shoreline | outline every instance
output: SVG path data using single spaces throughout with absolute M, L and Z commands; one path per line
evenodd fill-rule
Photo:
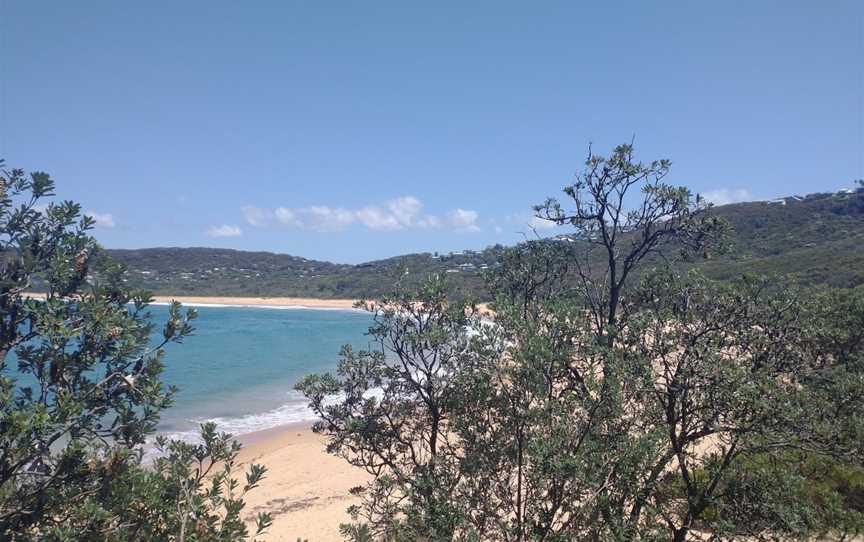
M 245 297 L 221 296 L 153 295 L 152 305 L 164 305 L 177 301 L 186 306 L 215 307 L 250 307 L 292 309 L 317 309 L 363 311 L 354 306 L 361 300 L 349 299 L 335 299 L 292 297 Z M 478 312 L 483 316 L 487 317 L 494 314 L 487 302 L 477 304 Z M 37 299 L 44 299 L 45 293 L 24 292 L 25 297 Z
M 169 303 L 173 301 L 178 301 L 184 305 L 195 306 L 227 306 L 250 307 L 269 307 L 311 309 L 330 309 L 353 310 L 356 300 L 348 299 L 332 299 L 285 297 L 242 297 L 220 296 L 172 296 L 158 295 L 153 297 L 153 303 Z
M 277 308 L 319 309 L 357 310 L 354 306 L 358 300 L 350 299 L 333 299 L 298 297 L 250 297 L 218 296 L 154 295 L 152 304 L 168 304 L 175 300 L 187 306 L 219 307 L 223 306 Z M 22 295 L 28 298 L 39 299 L 44 299 L 46 294 L 38 292 L 26 292 Z
M 233 438 L 242 444 L 244 449 L 252 447 L 257 447 L 266 446 L 267 443 L 278 439 L 278 437 L 292 431 L 311 431 L 315 420 L 308 420 L 302 421 L 291 422 L 242 434 L 232 435 Z

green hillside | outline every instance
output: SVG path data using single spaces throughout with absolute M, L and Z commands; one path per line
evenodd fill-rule
M 495 266 L 503 247 L 495 246 L 481 251 L 468 251 L 445 254 L 412 254 L 355 265 L 337 264 L 282 254 L 207 248 L 154 248 L 134 250 L 107 250 L 108 255 L 128 265 L 127 280 L 132 285 L 145 287 L 158 294 L 179 295 L 287 296 L 333 298 L 354 298 L 379 294 L 386 290 L 397 280 L 413 281 L 429 273 L 445 273 L 456 289 L 484 297 L 482 271 Z M 792 197 L 772 202 L 751 202 L 717 207 L 711 211 L 727 219 L 734 229 L 731 250 L 726 254 L 697 264 L 710 278 L 725 279 L 747 272 L 791 274 L 802 283 L 809 285 L 825 283 L 837 286 L 856 286 L 864 283 L 864 189 L 853 193 L 812 194 L 803 198 Z M 549 242 L 568 242 L 565 235 Z
M 802 283 L 808 285 L 825 283 L 837 286 L 856 286 L 864 283 L 864 191 L 860 190 L 856 193 L 812 194 L 802 199 L 790 198 L 771 203 L 753 202 L 718 207 L 714 212 L 728 220 L 734 228 L 733 247 L 726 256 L 699 264 L 711 278 L 723 279 L 749 272 L 790 274 Z

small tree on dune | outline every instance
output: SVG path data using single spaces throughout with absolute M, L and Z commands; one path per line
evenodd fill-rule
M 598 335 L 611 341 L 617 326 L 622 295 L 632 275 L 650 257 L 668 259 L 677 255 L 707 254 L 724 246 L 728 231 L 727 223 L 706 213 L 710 206 L 698 196 L 694 196 L 686 187 L 677 187 L 664 182 L 672 163 L 664 158 L 645 164 L 634 160 L 633 144 L 624 144 L 616 147 L 608 157 L 592 154 L 590 147 L 584 170 L 575 177 L 574 182 L 563 189 L 573 207 L 569 209 L 553 198 L 534 208 L 538 218 L 573 227 L 579 253 L 572 261 L 575 268 L 580 299 L 589 310 Z M 641 198 L 634 200 L 635 192 L 641 194 Z
M 310 375 L 296 386 L 310 401 L 310 406 L 320 419 L 312 429 L 329 437 L 327 449 L 373 475 L 373 482 L 355 491 L 363 497 L 363 504 L 351 509 L 352 516 L 363 523 L 343 526 L 343 531 L 354 540 L 374 536 L 389 540 L 451 539 L 461 523 L 457 513 L 459 506 L 451 499 L 461 477 L 458 467 L 459 448 L 454 443 L 453 414 L 461 406 L 456 376 L 469 350 L 468 326 L 472 324 L 475 309 L 470 303 L 452 301 L 447 298 L 443 281 L 433 277 L 415 291 L 398 290 L 393 294 L 363 305 L 375 318 L 369 331 L 373 348 L 358 352 L 345 346 L 335 374 Z

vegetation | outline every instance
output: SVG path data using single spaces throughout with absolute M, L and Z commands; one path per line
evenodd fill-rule
M 587 305 L 597 334 L 612 345 L 618 325 L 618 313 L 622 295 L 630 275 L 650 256 L 668 257 L 664 252 L 671 244 L 685 255 L 689 252 L 704 252 L 725 242 L 728 226 L 723 220 L 706 213 L 707 208 L 697 196 L 694 202 L 688 189 L 663 183 L 671 165 L 668 160 L 655 161 L 648 165 L 633 162 L 631 144 L 616 147 L 609 159 L 589 153 L 584 173 L 576 177 L 574 184 L 564 188 L 564 193 L 572 200 L 573 210 L 567 212 L 557 200 L 551 199 L 534 209 L 540 217 L 560 225 L 570 225 L 577 231 L 572 238 L 579 253 L 574 259 L 577 291 Z M 642 190 L 643 199 L 633 210 L 628 210 L 627 194 L 635 187 Z
M 205 248 L 153 248 L 136 250 L 106 250 L 108 256 L 128 266 L 126 277 L 128 284 L 147 288 L 158 294 L 181 295 L 271 296 L 356 299 L 386 294 L 395 282 L 400 281 L 417 286 L 429 272 L 459 275 L 454 281 L 455 288 L 464 293 L 482 290 L 483 282 L 480 271 L 494 264 L 501 251 L 494 248 L 478 253 L 470 251 L 452 255 L 416 254 L 356 265 L 336 264 L 281 254 Z
M 572 227 L 574 233 L 466 254 L 410 256 L 361 266 L 344 266 L 264 253 L 186 249 L 113 252 L 133 265 L 127 269 L 107 256 L 89 233 L 92 223 L 73 202 L 42 204 L 55 187 L 47 174 L 0 169 L 0 538 L 4 540 L 242 541 L 265 531 L 272 519 L 261 513 L 250 534 L 243 499 L 266 475 L 261 465 L 237 472 L 238 444 L 211 424 L 202 426 L 200 445 L 156 438 L 162 456 L 144 465 L 143 448 L 176 390 L 161 385 L 165 345 L 189 337 L 196 314 L 174 302 L 155 345 L 147 292 L 128 285 L 158 283 L 168 291 L 354 297 L 372 291 L 376 300 L 361 304 L 374 316 L 369 351 L 343 350 L 335 374 L 310 375 L 297 385 L 320 418 L 313 429 L 328 436 L 328 450 L 373 475 L 369 483 L 352 490 L 363 498 L 342 530 L 347 540 L 592 541 L 851 538 L 864 533 L 864 293 L 860 269 L 864 190 L 713 208 L 685 189 L 664 183 L 670 162 L 637 163 L 630 145 L 619 146 L 607 157 L 589 154 L 584 171 L 565 189 L 566 203 L 550 200 L 536 208 L 539 217 Z M 749 270 L 774 271 L 782 265 L 797 281 L 744 273 Z M 492 301 L 493 314 L 479 314 L 471 294 Z M 397 286 L 392 294 L 380 293 L 388 274 Z M 25 295 L 35 288 L 46 293 L 43 301 Z M 812 260 L 834 250 L 830 262 Z
M 458 484 L 459 475 L 454 457 L 456 443 L 448 423 L 461 398 L 457 381 L 458 368 L 465 363 L 468 341 L 466 326 L 471 320 L 475 307 L 462 303 L 448 303 L 442 283 L 433 280 L 417 293 L 419 297 L 389 296 L 365 306 L 376 318 L 370 330 L 376 349 L 357 353 L 345 346 L 337 375 L 311 375 L 297 385 L 309 397 L 312 408 L 323 417 L 314 430 L 339 436 L 331 440 L 328 451 L 340 455 L 376 477 L 365 491 L 369 496 L 364 507 L 352 509 L 353 515 L 366 518 L 372 525 L 371 534 L 393 536 L 406 540 L 450 538 L 457 522 L 452 514 L 451 493 Z M 329 404 L 329 398 L 342 393 L 345 399 L 336 404 Z M 346 533 L 358 532 L 347 526 Z
M 709 246 L 723 246 L 724 223 L 688 191 L 662 183 L 668 162 L 636 163 L 627 145 L 617 148 L 610 157 L 589 156 L 584 173 L 566 189 L 573 211 L 551 200 L 537 209 L 543 216 L 576 227 L 576 241 L 563 246 L 535 240 L 507 250 L 488 282 L 496 311 L 489 322 L 480 319 L 466 302 L 447 298 L 440 278 L 434 277 L 418 291 L 403 291 L 366 306 L 378 316 L 371 333 L 378 343 L 373 353 L 345 351 L 335 374 L 309 376 L 298 386 L 322 420 L 314 428 L 329 437 L 329 450 L 374 475 L 374 481 L 356 490 L 364 499 L 343 531 L 351 540 L 652 540 L 811 539 L 827 535 L 843 538 L 860 534 L 864 525 L 864 474 L 861 444 L 864 431 L 864 290 L 799 290 L 781 280 L 747 276 L 719 283 L 674 261 L 674 254 L 705 255 Z M 642 190 L 643 203 L 632 215 L 621 212 L 628 191 Z
M 254 488 L 264 474 L 263 467 L 251 466 L 242 488 L 234 478 L 233 462 L 238 445 L 209 426 L 202 427 L 203 445 L 159 441 L 169 455 L 147 468 L 142 463 L 142 447 L 155 430 L 160 411 L 169 406 L 174 390 L 165 388 L 160 381 L 165 343 L 181 342 L 193 332 L 194 310 L 183 312 L 179 304 L 171 305 L 158 345 L 149 344 L 154 330 L 147 307 L 149 293 L 124 287 L 121 267 L 97 257 L 100 248 L 88 233 L 93 223 L 74 202 L 53 203 L 41 210 L 40 202 L 53 194 L 54 183 L 45 172 L 26 175 L 20 170 L 6 170 L 0 161 L 0 407 L 0 540 L 136 540 L 221 541 L 245 539 L 249 533 L 241 518 L 244 492 Z M 43 302 L 23 295 L 38 280 L 47 294 Z M 258 517 L 258 533 L 269 525 L 269 516 Z M 218 475 L 209 473 L 215 464 L 223 465 Z
M 454 292 L 487 301 L 494 297 L 483 278 L 486 270 L 496 267 L 506 252 L 505 247 L 498 245 L 483 250 L 444 254 L 412 254 L 356 265 L 335 264 L 280 254 L 205 248 L 157 248 L 133 250 L 108 250 L 107 254 L 128 267 L 125 278 L 131 286 L 146 288 L 158 294 L 181 295 L 285 296 L 358 299 L 385 295 L 396 280 L 415 288 L 430 274 L 445 274 Z M 864 283 L 864 191 L 863 187 L 852 193 L 815 194 L 799 199 L 791 197 L 773 202 L 750 202 L 711 208 L 710 214 L 727 222 L 732 229 L 728 250 L 689 264 L 697 267 L 709 278 L 728 280 L 746 273 L 790 275 L 802 285 L 828 284 L 839 287 L 853 287 Z M 576 234 L 564 234 L 546 240 L 583 252 Z M 660 263 L 649 256 L 644 269 Z M 578 278 L 573 274 L 570 279 L 576 284 Z

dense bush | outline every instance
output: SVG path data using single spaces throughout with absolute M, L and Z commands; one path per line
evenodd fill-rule
M 42 204 L 43 199 L 52 196 L 54 184 L 47 174 L 4 169 L 0 161 L 0 405 L 0 540 L 239 540 L 248 535 L 240 516 L 243 492 L 254 487 L 263 475 L 263 468 L 253 465 L 241 489 L 234 479 L 233 461 L 238 445 L 209 426 L 202 428 L 203 445 L 162 442 L 169 455 L 149 467 L 142 465 L 142 447 L 155 430 L 160 411 L 169 406 L 173 391 L 161 383 L 165 343 L 180 342 L 193 332 L 194 309 L 184 312 L 177 302 L 170 307 L 159 345 L 149 344 L 154 330 L 147 308 L 149 293 L 125 288 L 120 267 L 100 257 L 100 248 L 88 232 L 93 223 L 73 202 Z M 29 298 L 25 292 L 38 280 L 44 287 L 44 299 Z M 258 517 L 259 532 L 269 524 L 268 516 Z M 214 464 L 224 465 L 220 474 L 209 474 Z
M 421 290 L 400 292 L 368 307 L 376 316 L 374 350 L 358 354 L 346 349 L 335 374 L 310 376 L 298 386 L 322 420 L 314 428 L 330 438 L 329 450 L 375 475 L 369 484 L 356 490 L 364 499 L 343 531 L 351 540 L 595 540 L 797 539 L 855 535 L 864 524 L 860 500 L 864 433 L 864 296 L 861 291 L 802 291 L 781 280 L 743 275 L 722 284 L 682 270 L 678 256 L 711 255 L 711 248 L 725 248 L 727 225 L 687 191 L 663 184 L 669 162 L 636 163 L 628 145 L 617 148 L 610 157 L 589 156 L 584 173 L 565 189 L 570 208 L 551 200 L 537 209 L 542 217 L 573 226 L 578 243 L 563 250 L 543 242 L 526 243 L 508 251 L 489 278 L 494 314 L 481 320 L 469 305 L 447 298 L 445 285 L 435 276 Z M 627 202 L 630 189 L 642 191 L 642 202 Z

